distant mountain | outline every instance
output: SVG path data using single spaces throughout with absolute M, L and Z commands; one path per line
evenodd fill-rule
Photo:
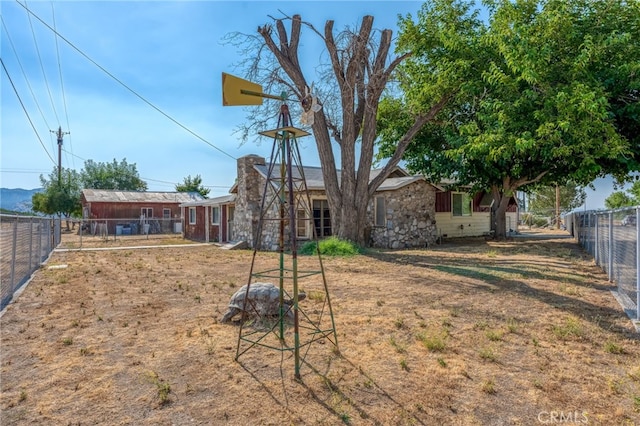
M 4 188 L 0 188 L 0 208 L 7 210 L 18 212 L 32 212 L 32 197 L 35 193 L 42 192 L 42 188 L 28 190 L 19 188 L 14 189 Z

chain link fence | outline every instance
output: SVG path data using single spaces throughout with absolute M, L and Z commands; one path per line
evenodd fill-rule
M 132 245 L 143 245 L 148 243 L 161 244 L 169 240 L 182 239 L 183 222 L 181 218 L 173 219 L 151 218 L 121 218 L 117 219 L 76 219 L 67 223 L 63 222 L 63 232 L 62 239 L 59 249 L 66 249 L 96 248 L 114 246 L 115 243 L 127 246 Z
M 567 229 L 587 252 L 594 256 L 597 265 L 601 267 L 608 275 L 610 281 L 616 283 L 617 289 L 616 296 L 630 318 L 640 321 L 640 257 L 640 229 L 638 225 L 640 218 L 640 206 L 606 211 L 596 211 L 574 212 L 565 217 Z
M 0 275 L 1 291 L 0 310 L 4 309 L 7 304 L 11 301 L 15 292 L 28 281 L 31 276 L 47 258 L 60 241 L 60 220 L 56 219 L 27 216 L 0 215 Z

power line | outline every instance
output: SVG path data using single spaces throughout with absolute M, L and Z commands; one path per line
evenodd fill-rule
M 0 20 L 4 29 L 17 61 L 25 80 L 34 101 L 47 128 L 50 128 L 45 116 L 40 106 L 36 96 L 30 83 L 26 73 L 18 55 L 17 51 L 8 31 L 8 28 L 4 22 L 2 15 L 0 15 Z M 53 141 L 50 135 L 51 147 L 53 151 Z
M 46 170 L 24 169 L 2 168 L 0 168 L 0 169 L 0 173 L 6 173 L 27 174 L 40 174 L 47 173 L 50 172 Z
M 53 111 L 56 118 L 57 123 L 60 124 L 56 109 L 54 104 L 49 85 L 45 70 L 42 61 L 42 59 L 37 41 L 33 27 L 31 17 L 28 13 L 28 18 L 30 27 L 34 42 L 39 62 L 43 75 L 45 83 Z M 25 9 L 26 7 L 26 0 L 25 1 Z
M 0 56 L 0 63 L 1 63 L 6 75 L 9 80 L 16 95 L 28 120 L 32 127 L 40 143 L 45 151 L 47 155 L 51 160 L 55 167 L 56 162 L 47 150 L 40 137 L 24 105 L 10 76 L 2 58 Z
M 139 94 L 100 65 L 91 58 L 40 18 L 25 5 L 16 0 L 16 2 L 48 28 L 75 50 L 106 74 L 138 98 L 177 125 L 192 135 L 221 153 L 237 161 L 235 157 L 216 146 L 182 124 L 155 105 Z
M 144 177 L 140 177 L 140 179 L 147 181 L 155 182 L 174 186 L 181 184 L 179 183 L 166 181 L 148 178 Z M 202 185 L 203 187 L 208 188 L 217 188 L 228 189 L 229 187 L 230 186 L 218 185 Z M 87 160 L 79 156 L 69 152 L 64 149 L 62 151 L 71 155 L 74 157 L 84 161 L 88 161 Z
M 63 102 L 65 116 L 67 125 L 67 129 L 69 129 L 70 131 L 68 112 L 65 93 L 63 80 L 59 49 L 57 36 L 54 37 L 55 40 L 56 52 L 58 68 L 60 80 L 61 90 Z M 51 4 L 53 24 L 56 30 L 56 25 L 54 8 L 53 1 Z M 73 152 L 73 147 L 71 141 L 71 137 L 69 133 L 68 141 L 71 152 Z M 75 163 L 72 155 L 72 163 L 74 169 L 75 167 Z

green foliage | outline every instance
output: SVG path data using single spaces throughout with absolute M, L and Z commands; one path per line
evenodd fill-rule
M 80 173 L 82 187 L 89 189 L 101 189 L 131 191 L 147 191 L 147 184 L 140 178 L 135 164 L 128 164 L 125 158 L 120 163 L 114 159 L 112 163 L 103 163 L 90 160 L 85 161 L 84 169 Z
M 634 200 L 635 204 L 640 205 L 640 180 L 636 180 L 628 191 L 631 196 Z
M 183 183 L 175 186 L 175 190 L 178 192 L 195 192 L 200 194 L 203 198 L 207 198 L 210 191 L 211 190 L 202 186 L 202 179 L 200 175 L 196 175 L 193 179 L 190 175 L 185 178 L 184 179 Z
M 549 186 L 536 186 L 529 194 L 529 204 L 528 209 L 536 214 L 543 215 L 549 215 L 551 216 L 555 214 L 556 194 L 556 189 L 555 185 Z M 567 213 L 582 205 L 586 198 L 586 193 L 583 187 L 579 186 L 572 182 L 566 184 L 559 187 L 560 191 L 559 197 L 560 205 L 560 213 Z
M 58 180 L 58 169 L 56 166 L 53 171 L 49 174 L 48 179 L 41 175 L 40 180 L 43 191 L 32 195 L 32 207 L 33 211 L 43 213 L 49 215 L 60 214 L 66 217 L 79 216 L 82 209 L 80 199 L 80 179 L 78 173 L 74 170 L 66 169 L 62 169 L 60 175 L 60 180 Z
M 349 241 L 343 240 L 336 237 L 329 237 L 318 242 L 321 255 L 334 256 L 351 256 L 359 254 L 361 252 L 361 248 L 357 245 Z M 302 246 L 299 250 L 299 254 L 309 255 L 317 254 L 316 242 L 314 241 L 309 241 Z
M 610 209 L 614 209 L 624 207 L 640 205 L 640 181 L 635 181 L 629 190 L 625 191 L 617 191 L 613 193 L 605 199 L 605 204 L 606 208 Z
M 410 171 L 423 174 L 436 183 L 443 178 L 455 179 L 460 184 L 471 184 L 474 190 L 493 190 L 497 220 L 502 220 L 508 199 L 514 191 L 532 185 L 564 184 L 570 181 L 581 186 L 604 174 L 624 175 L 640 167 L 640 101 L 640 44 L 633 41 L 640 39 L 640 4 L 637 0 L 627 1 L 590 2 L 582 0 L 552 1 L 518 0 L 489 2 L 489 19 L 487 25 L 473 18 L 469 2 L 437 1 L 424 5 L 415 23 L 409 16 L 401 21 L 398 49 L 414 53 L 401 69 L 402 97 L 381 101 L 379 112 L 380 159 L 389 157 L 421 104 L 432 104 L 447 86 L 441 81 L 453 81 L 451 99 L 437 121 L 423 128 L 405 152 L 404 159 Z
M 635 205 L 634 199 L 626 193 L 622 191 L 615 191 L 605 199 L 605 207 L 608 209 L 615 209 L 623 207 L 631 206 Z

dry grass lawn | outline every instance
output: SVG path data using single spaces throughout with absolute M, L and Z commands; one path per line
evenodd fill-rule
M 622 425 L 640 424 L 640 339 L 610 292 L 612 285 L 573 239 L 517 240 L 506 242 L 475 240 L 452 242 L 427 250 L 380 251 L 349 258 L 323 258 L 335 315 L 339 351 L 327 340 L 311 345 L 301 369 L 301 381 L 295 380 L 291 353 L 255 347 L 235 361 L 239 325 L 218 323 L 231 295 L 247 281 L 251 251 L 228 251 L 212 246 L 163 247 L 106 251 L 56 252 L 2 317 L 0 422 L 4 425 L 36 424 L 145 425 L 449 425 L 550 424 L 553 419 L 583 424 Z M 258 253 L 255 268 L 278 268 L 277 253 Z M 312 267 L 313 257 L 300 257 L 300 268 Z M 300 304 L 310 310 L 318 302 L 308 298 Z M 64 263 L 66 269 L 47 269 Z

